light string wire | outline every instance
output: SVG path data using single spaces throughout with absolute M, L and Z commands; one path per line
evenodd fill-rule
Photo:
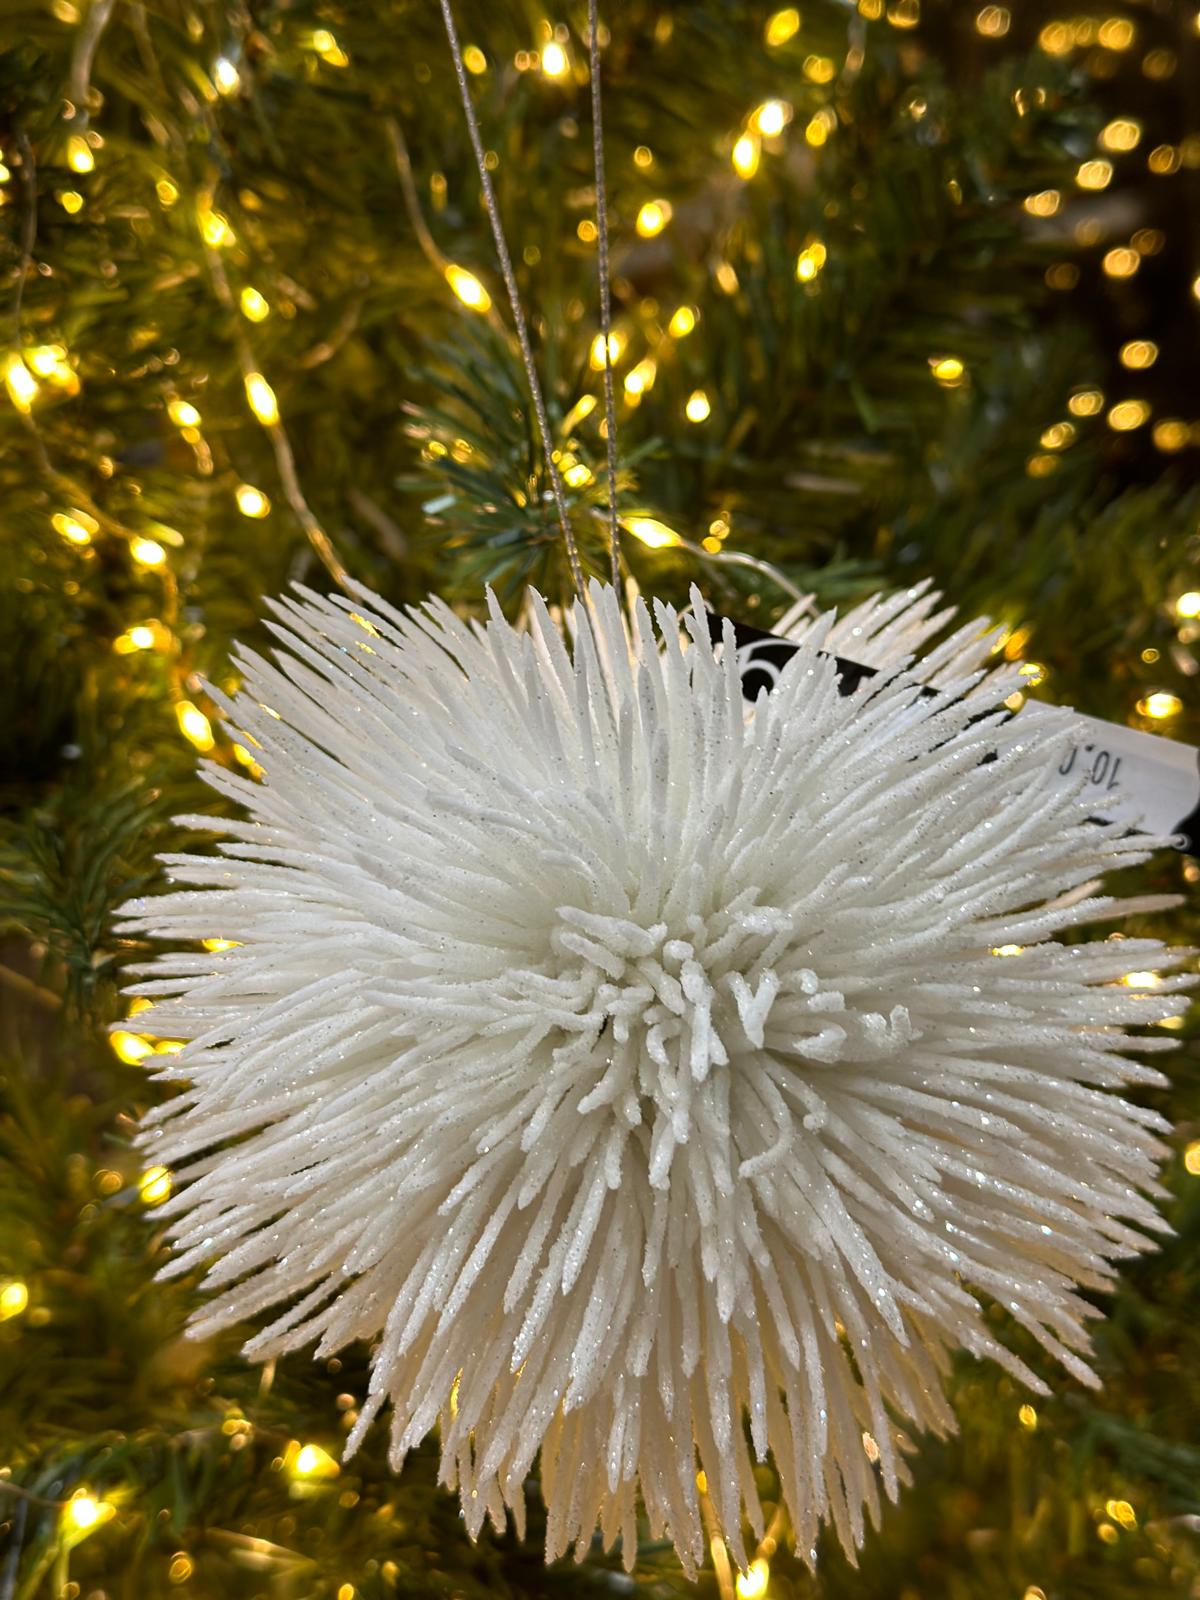
M 502 274 L 504 279 L 527 377 L 575 589 L 581 604 L 586 605 L 586 592 L 580 556 L 568 513 L 563 485 L 554 453 L 545 404 L 529 338 L 528 330 L 500 216 L 487 166 L 478 123 L 471 98 L 465 65 L 450 0 L 439 0 L 458 81 L 460 93 Z
M 603 136 L 598 7 L 598 0 L 588 0 L 588 32 L 598 252 L 599 313 L 604 356 L 604 394 L 611 579 L 614 590 L 619 589 L 619 532 L 617 502 L 617 442 L 611 343 L 611 290 L 608 217 Z

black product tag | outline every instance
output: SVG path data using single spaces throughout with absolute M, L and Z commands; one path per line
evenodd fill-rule
M 1124 819 L 1147 832 L 1176 836 L 1183 850 L 1200 855 L 1200 750 L 1182 743 L 1075 713 L 1073 737 L 1067 736 L 1057 754 L 1057 769 L 1065 784 L 1086 776 L 1083 796 L 1111 800 L 1104 816 Z M 743 691 L 749 701 L 775 686 L 786 663 L 799 647 L 787 640 L 744 623 L 732 622 Z M 840 693 L 850 695 L 879 670 L 840 656 L 835 657 Z M 1054 713 L 1057 709 L 1030 700 L 1019 714 L 1030 720 Z M 713 644 L 721 642 L 725 619 L 711 611 L 707 616 Z

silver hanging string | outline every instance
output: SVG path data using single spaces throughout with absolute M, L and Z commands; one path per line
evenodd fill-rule
M 517 336 L 531 392 L 531 396 L 576 593 L 581 603 L 586 604 L 584 577 L 578 549 L 570 522 L 562 480 L 556 463 L 546 410 L 509 252 L 486 161 L 481 136 L 470 93 L 466 71 L 450 0 L 440 0 L 447 35 L 454 62 L 460 93 L 502 274 L 508 295 Z
M 598 247 L 598 269 L 601 335 L 604 355 L 604 388 L 611 573 L 612 588 L 619 589 L 619 535 L 616 476 L 617 468 L 616 423 L 611 346 L 611 293 L 608 220 L 603 139 L 598 10 L 598 0 L 588 0 L 589 61 Z

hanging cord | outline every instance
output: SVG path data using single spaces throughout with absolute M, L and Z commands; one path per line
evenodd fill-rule
M 617 469 L 616 421 L 611 347 L 611 292 L 608 219 L 603 138 L 598 9 L 598 0 L 588 0 L 589 57 L 598 250 L 600 324 L 604 355 L 604 388 L 611 573 L 612 588 L 619 589 L 619 536 L 616 475 Z
M 440 0 L 447 35 L 454 63 L 462 101 L 502 274 L 507 291 L 530 390 L 576 593 L 581 603 L 586 605 L 586 593 L 580 556 L 569 518 L 562 481 L 555 458 L 546 410 L 515 277 L 487 165 L 479 128 L 470 94 L 466 71 L 450 0 Z

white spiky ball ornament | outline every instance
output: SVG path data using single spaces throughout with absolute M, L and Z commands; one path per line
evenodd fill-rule
M 304 594 L 275 604 L 278 664 L 243 653 L 244 690 L 224 708 L 264 769 L 258 784 L 211 764 L 208 777 L 245 815 L 224 823 L 220 856 L 166 858 L 175 891 L 131 905 L 127 929 L 184 944 L 219 935 L 235 949 L 162 954 L 149 969 L 147 1029 L 190 1042 L 160 1070 L 185 1086 L 148 1120 L 143 1143 L 177 1175 L 169 1215 L 177 1273 L 210 1263 L 198 1336 L 282 1306 L 247 1354 L 373 1341 L 371 1388 L 348 1448 L 389 1404 L 392 1466 L 437 1425 L 444 1481 L 459 1487 L 469 1531 L 510 1509 L 524 1529 L 523 1488 L 539 1454 L 549 1558 L 619 1534 L 633 1564 L 639 1491 L 652 1535 L 672 1539 L 689 1574 L 704 1557 L 705 1516 L 745 1567 L 744 1524 L 763 1530 L 752 1465 L 771 1451 L 803 1557 L 828 1518 L 850 1552 L 904 1475 L 898 1418 L 942 1434 L 954 1425 L 940 1384 L 954 1348 L 992 1358 L 1040 1392 L 1042 1381 L 989 1332 L 977 1296 L 996 1301 L 1074 1376 L 1091 1383 L 1081 1288 L 1097 1289 L 1162 1226 L 1151 1202 L 1163 1120 L 1113 1091 L 1164 1080 L 1126 1054 L 1156 1044 L 1125 1030 L 1179 1012 L 1171 977 L 1149 992 L 1118 980 L 1171 963 L 1155 941 L 1060 938 L 1129 908 L 1096 892 L 1097 874 L 1145 858 L 1148 841 L 1093 819 L 1047 758 L 1069 723 L 993 711 L 1021 683 L 1016 667 L 984 671 L 992 638 L 973 625 L 914 661 L 940 622 L 920 592 L 790 628 L 798 648 L 770 693 L 744 701 L 731 633 L 714 649 L 698 596 L 689 615 L 637 603 L 627 624 L 613 591 L 596 585 L 560 626 L 533 596 L 526 629 L 464 621 L 436 600 L 412 612 Z M 855 694 L 838 692 L 837 650 L 879 669 Z

